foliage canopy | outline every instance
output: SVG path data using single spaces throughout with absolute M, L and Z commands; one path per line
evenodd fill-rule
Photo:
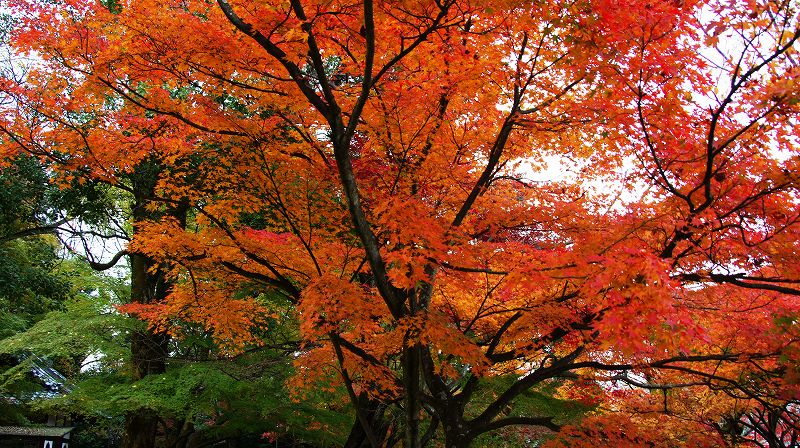
M 448 447 L 466 446 L 482 435 L 520 424 L 560 432 L 555 445 L 634 444 L 717 446 L 729 438 L 721 423 L 755 410 L 785 409 L 798 395 L 798 176 L 798 4 L 791 0 L 555 0 L 480 2 L 461 1 L 174 1 L 136 0 L 108 2 L 11 0 L 19 20 L 11 40 L 17 53 L 33 57 L 24 78 L 1 80 L 3 152 L 24 152 L 52 161 L 63 182 L 108 182 L 141 194 L 135 183 L 120 182 L 150 166 L 147 213 L 140 213 L 128 251 L 155 261 L 171 283 L 168 293 L 154 301 L 139 300 L 124 308 L 179 339 L 198 326 L 211 333 L 225 355 L 265 344 L 269 329 L 296 322 L 301 334 L 292 386 L 344 387 L 357 417 L 348 446 L 424 445 L 441 436 Z M 595 410 L 581 425 L 565 428 L 562 414 L 520 404 L 535 391 L 584 402 Z

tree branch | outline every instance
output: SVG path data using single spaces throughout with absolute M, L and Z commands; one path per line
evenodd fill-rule
M 123 256 L 128 255 L 128 250 L 121 250 L 114 255 L 110 261 L 104 263 L 100 262 L 95 262 L 87 259 L 87 262 L 92 269 L 98 271 L 104 271 L 114 267 L 119 261 Z

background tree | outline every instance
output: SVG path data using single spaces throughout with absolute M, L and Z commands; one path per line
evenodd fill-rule
M 61 307 L 69 292 L 67 278 L 58 266 L 56 239 L 51 235 L 37 235 L 39 229 L 35 214 L 41 202 L 46 183 L 40 166 L 30 159 L 19 159 L 0 174 L 0 231 L 4 237 L 0 245 L 0 339 L 25 330 L 43 317 L 48 312 Z M 34 383 L 16 357 L 3 356 L 0 377 L 0 393 L 4 396 L 27 395 L 41 387 Z M 3 399 L 2 404 L 4 423 L 18 422 L 24 418 L 15 407 Z M 17 197 L 30 199 L 28 203 L 19 204 Z

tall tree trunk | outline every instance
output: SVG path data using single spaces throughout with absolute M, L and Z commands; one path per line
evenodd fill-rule
M 134 236 L 143 222 L 169 216 L 175 218 L 185 225 L 188 207 L 184 205 L 154 211 L 150 206 L 155 196 L 155 189 L 160 171 L 159 164 L 153 160 L 141 162 L 131 177 L 133 186 L 134 200 L 132 210 L 133 230 Z M 132 380 L 137 381 L 149 375 L 165 374 L 168 349 L 168 336 L 162 332 L 155 332 L 148 328 L 132 334 L 131 339 Z M 143 254 L 130 253 L 131 281 L 131 303 L 145 304 L 156 303 L 165 299 L 171 286 L 156 262 Z M 155 448 L 160 416 L 150 409 L 143 408 L 129 412 L 125 419 L 125 434 L 123 439 L 122 448 Z
M 454 431 L 452 432 L 445 432 L 445 448 L 467 448 L 471 440 L 462 434 Z
M 404 448 L 420 448 L 420 441 L 419 420 L 421 408 L 420 383 L 420 370 L 419 347 L 417 344 L 404 349 L 403 355 L 403 377 L 405 392 L 404 406 L 405 410 L 405 425 Z
M 379 446 L 383 448 L 392 448 L 400 439 L 391 437 L 393 433 L 392 421 L 384 417 L 387 409 L 387 405 L 377 400 L 371 399 L 363 392 L 359 397 L 357 405 L 357 411 L 362 413 L 369 423 L 369 426 L 375 437 L 379 442 Z M 371 444 L 361 421 L 355 417 L 349 436 L 342 448 L 371 448 Z
M 126 448 L 151 448 L 155 446 L 156 437 L 158 426 L 158 417 L 151 412 L 136 411 L 126 415 L 125 422 L 125 434 L 123 440 L 122 446 Z
M 166 369 L 165 360 L 167 349 L 167 337 L 162 333 L 156 333 L 149 329 L 138 332 L 134 332 L 131 337 L 132 380 L 137 381 L 149 375 L 164 373 Z M 154 448 L 158 426 L 158 418 L 153 411 L 146 409 L 138 409 L 126 415 L 125 424 L 125 433 L 122 448 Z M 150 261 L 145 257 L 139 254 L 130 254 L 131 272 L 131 303 L 149 303 L 153 301 L 158 290 L 158 284 L 163 282 L 153 277 L 159 273 L 148 272 Z
M 445 448 L 467 448 L 475 436 L 470 433 L 463 416 L 463 407 L 455 405 L 442 411 L 443 419 L 443 427 L 445 438 Z

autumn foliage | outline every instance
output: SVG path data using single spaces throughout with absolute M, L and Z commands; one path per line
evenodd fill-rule
M 437 436 L 449 446 L 466 446 L 479 435 L 513 425 L 539 425 L 554 433 L 553 446 L 718 446 L 733 440 L 723 426 L 758 410 L 783 409 L 798 398 L 799 185 L 798 4 L 793 1 L 682 0 L 392 1 L 63 1 L 11 0 L 18 19 L 13 46 L 28 59 L 25 78 L 1 80 L 3 152 L 25 151 L 54 161 L 64 176 L 121 184 L 144 163 L 157 166 L 157 184 L 129 250 L 158 261 L 175 283 L 166 299 L 124 308 L 179 338 L 182 321 L 202 324 L 229 354 L 260 343 L 259 328 L 297 323 L 302 336 L 297 388 L 326 384 L 345 388 L 357 415 L 350 446 L 423 446 Z M 566 429 L 558 415 L 518 413 L 513 409 L 527 391 L 542 387 L 563 399 L 583 400 L 593 411 Z M 514 378 L 487 402 L 475 399 L 494 377 Z M 178 204 L 189 207 L 188 222 L 159 211 Z

